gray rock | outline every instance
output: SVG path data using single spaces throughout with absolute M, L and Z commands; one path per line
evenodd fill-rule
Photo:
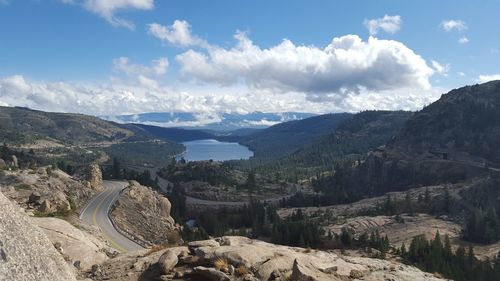
M 0 262 L 0 274 L 2 281 L 26 280 L 51 281 L 76 281 L 75 274 L 42 231 L 38 227 L 34 226 L 25 214 L 21 213 L 18 207 L 14 205 L 0 192 Z
M 4 160 L 2 159 L 0 159 L 0 170 L 3 169 L 5 169 L 7 166 Z
M 161 268 L 165 274 L 171 272 L 178 262 L 178 258 L 177 254 L 172 251 L 168 250 L 164 253 L 163 253 L 161 257 L 159 258 L 158 263 Z
M 41 197 L 40 193 L 35 191 L 36 192 L 31 193 L 31 194 L 28 199 L 28 204 L 38 204 L 41 202 L 39 202 L 41 198 Z
M 220 245 L 217 241 L 210 239 L 208 240 L 203 240 L 191 242 L 188 243 L 189 252 L 194 253 L 195 249 L 202 247 L 219 247 Z
M 12 155 L 12 163 L 13 167 L 18 168 L 18 160 L 16 156 L 14 155 Z
M 193 273 L 202 277 L 206 278 L 206 280 L 215 281 L 230 281 L 230 278 L 224 273 L 220 271 L 213 268 L 207 268 L 202 266 L 198 266 L 193 269 Z

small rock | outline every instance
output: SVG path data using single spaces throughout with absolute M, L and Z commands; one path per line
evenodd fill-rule
M 235 270 L 234 266 L 230 264 L 228 267 L 228 272 L 230 275 L 234 275 L 235 271 Z
M 95 264 L 93 266 L 92 264 L 91 271 L 92 275 L 95 276 L 96 276 L 101 273 L 101 269 L 99 265 Z
M 41 199 L 41 197 L 40 193 L 35 191 L 36 192 L 31 193 L 28 200 L 28 204 L 38 204 L 40 199 Z
M 81 262 L 78 260 L 73 263 L 74 267 L 78 269 L 79 271 L 81 268 Z
M 174 278 L 182 278 L 184 277 L 184 273 L 182 271 L 178 271 L 174 273 Z
M 198 266 L 194 268 L 193 273 L 202 277 L 206 278 L 207 280 L 214 281 L 230 281 L 230 278 L 224 273 L 220 271 L 213 268 L 207 268 L 202 266 Z
M 358 279 L 363 277 L 364 276 L 363 272 L 359 271 L 361 270 L 352 269 L 350 272 L 350 277 L 352 278 L 356 278 Z
M 281 276 L 281 272 L 279 270 L 275 269 L 271 274 L 270 276 L 270 280 L 275 280 L 280 278 Z
M 184 256 L 179 258 L 179 262 L 182 264 L 188 264 L 186 265 L 193 264 L 198 263 L 198 262 L 200 258 L 197 256 Z
M 176 254 L 172 251 L 168 250 L 164 253 L 163 253 L 161 257 L 159 258 L 158 263 L 161 268 L 165 274 L 170 272 L 176 266 L 178 262 L 178 258 Z
M 209 239 L 210 240 L 206 240 L 196 241 L 188 243 L 188 248 L 191 253 L 194 253 L 194 251 L 196 248 L 205 247 L 219 247 L 220 245 L 217 241 Z
M 55 211 L 52 207 L 49 200 L 45 199 L 41 202 L 40 208 L 39 206 L 39 211 L 43 213 L 51 213 Z
M 254 277 L 254 276 L 250 274 L 246 274 L 243 278 L 243 281 L 258 281 L 260 280 Z

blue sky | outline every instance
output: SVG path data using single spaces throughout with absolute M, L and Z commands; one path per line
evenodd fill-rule
M 85 0 L 0 0 L 0 104 L 25 106 L 54 111 L 71 111 L 102 115 L 156 111 L 191 111 L 215 114 L 222 111 L 309 111 L 313 112 L 354 111 L 365 109 L 417 109 L 434 100 L 443 92 L 453 88 L 499 77 L 500 22 L 498 1 L 401 1 L 233 1 Z M 332 47 L 337 52 L 348 44 L 351 52 L 341 59 L 324 57 L 332 53 L 327 50 L 334 37 L 343 42 Z M 375 57 L 372 65 L 363 65 L 363 61 Z M 368 29 L 372 19 L 372 35 Z M 152 31 L 152 24 L 156 24 L 156 33 Z M 282 44 L 286 38 L 291 44 Z M 357 38 L 344 38 L 350 34 Z M 356 66 L 349 64 L 354 59 Z M 392 50 L 388 55 L 384 49 Z

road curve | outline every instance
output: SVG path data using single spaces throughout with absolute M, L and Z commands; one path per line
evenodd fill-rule
M 104 236 L 113 248 L 120 252 L 128 252 L 143 249 L 143 247 L 126 237 L 116 230 L 111 222 L 108 214 L 111 207 L 120 195 L 120 192 L 127 186 L 127 182 L 113 181 L 103 181 L 104 190 L 93 197 L 91 200 L 80 213 L 80 219 L 89 224 L 97 226 L 101 229 Z

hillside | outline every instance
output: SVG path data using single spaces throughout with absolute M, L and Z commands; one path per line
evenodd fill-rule
M 59 113 L 45 112 L 16 107 L 0 107 L 0 143 L 6 143 L 20 151 L 33 152 L 31 156 L 39 161 L 47 164 L 62 161 L 72 165 L 79 165 L 108 158 L 102 154 L 105 152 L 112 158 L 116 158 L 122 163 L 133 165 L 160 165 L 169 161 L 173 155 L 181 153 L 184 149 L 183 145 L 151 133 L 139 126 L 131 125 L 124 125 L 102 120 L 96 117 L 80 114 Z
M 341 113 L 337 114 L 329 114 L 307 118 L 306 119 L 287 122 L 278 124 L 246 137 L 239 141 L 249 147 L 254 153 L 256 158 L 266 158 L 279 157 L 294 151 L 301 146 L 312 142 L 321 136 L 331 133 L 336 129 L 339 124 L 351 115 L 347 113 Z
M 402 129 L 393 140 L 389 141 L 385 147 L 372 152 L 361 165 L 339 171 L 343 175 L 325 185 L 335 186 L 343 186 L 351 192 L 359 195 L 368 196 L 380 195 L 390 191 L 405 190 L 414 187 L 446 183 L 454 183 L 486 174 L 491 171 L 495 171 L 500 161 L 500 149 L 497 144 L 500 137 L 500 81 L 495 81 L 479 85 L 469 86 L 454 90 L 442 96 L 439 100 L 413 115 L 404 125 Z
M 39 139 L 50 139 L 65 143 L 76 144 L 84 144 L 104 142 L 116 142 L 124 140 L 133 135 L 131 131 L 122 128 L 114 123 L 102 120 L 98 118 L 81 114 L 55 113 L 38 111 L 25 108 L 15 107 L 0 107 L 0 138 L 5 141 L 10 142 L 20 143 L 32 141 Z
M 322 167 L 327 166 L 331 167 L 334 162 L 346 157 L 353 157 L 362 158 L 365 153 L 384 144 L 397 134 L 405 122 L 414 113 L 401 111 L 366 111 L 354 115 L 340 123 L 335 132 L 329 134 L 321 137 L 316 141 L 302 147 L 293 153 L 280 160 L 280 163 L 287 163 L 291 165 L 295 163 L 296 166 L 309 167 L 313 167 L 317 166 Z
M 500 148 L 497 143 L 500 138 L 500 81 L 494 81 L 480 85 L 468 86 L 453 90 L 443 96 L 437 101 L 418 112 L 407 122 L 402 131 L 391 145 L 411 150 L 437 150 L 452 153 L 460 152 L 480 157 L 495 163 L 500 163 Z
M 129 125 L 124 125 L 126 128 L 131 127 L 137 127 L 142 129 L 153 136 L 157 138 L 166 139 L 178 142 L 190 141 L 194 140 L 205 139 L 210 139 L 214 138 L 214 134 L 199 130 L 194 130 L 178 128 L 169 128 L 153 126 L 140 124 L 127 124 Z

